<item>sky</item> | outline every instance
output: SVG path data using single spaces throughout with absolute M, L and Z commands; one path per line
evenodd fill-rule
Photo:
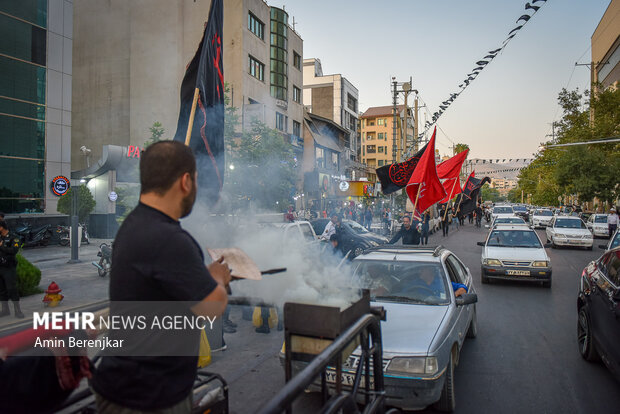
M 441 102 L 460 90 L 459 85 L 488 51 L 499 48 L 522 14 L 526 14 L 525 5 L 529 0 L 284 0 L 267 1 L 271 6 L 284 7 L 289 15 L 289 24 L 295 19 L 297 31 L 304 41 L 303 58 L 320 58 L 324 74 L 340 73 L 359 89 L 359 105 L 361 112 L 372 106 L 391 105 L 390 81 L 393 75 L 400 81 L 413 80 L 413 89 L 419 90 L 419 98 L 428 106 L 420 111 L 421 125 L 437 111 Z M 464 143 L 470 146 L 470 158 L 531 158 L 542 142 L 548 141 L 552 122 L 561 118 L 562 113 L 557 104 L 557 95 L 563 89 L 589 89 L 590 72 L 588 66 L 575 66 L 576 62 L 589 63 L 591 59 L 591 37 L 611 0 L 549 0 L 535 4 L 542 7 L 442 115 L 438 122 L 437 147 L 442 154 L 450 154 L 453 143 Z

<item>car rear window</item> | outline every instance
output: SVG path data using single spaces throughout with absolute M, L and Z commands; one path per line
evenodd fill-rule
M 607 222 L 607 216 L 596 216 L 594 220 L 595 223 L 601 223 L 606 224 Z
M 553 216 L 553 213 L 549 210 L 537 210 L 535 214 L 533 215 L 540 216 Z
M 585 229 L 586 227 L 582 221 L 582 220 L 563 218 L 557 218 L 554 227 L 559 228 L 566 228 L 581 229 L 579 228 Z
M 354 268 L 354 275 L 363 288 L 370 289 L 372 300 L 402 303 L 407 303 L 433 305 L 449 304 L 449 298 L 445 273 L 440 263 L 434 262 L 403 262 L 368 260 L 358 260 Z
M 513 211 L 512 207 L 496 207 L 493 209 L 493 213 L 496 214 L 512 214 L 513 212 Z

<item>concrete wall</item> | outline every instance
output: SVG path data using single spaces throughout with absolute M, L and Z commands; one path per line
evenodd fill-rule
M 325 86 L 312 88 L 312 99 L 311 103 L 312 107 L 312 113 L 325 118 L 333 120 L 334 110 L 333 104 L 335 92 L 334 87 L 330 85 L 331 86 Z
M 604 87 L 608 87 L 616 82 L 620 81 L 620 0 L 612 0 L 592 36 L 591 42 L 592 46 L 592 60 L 595 64 L 594 71 L 594 80 L 602 83 Z
M 45 180 L 45 214 L 57 214 L 58 197 L 51 192 L 49 184 L 53 178 L 59 175 L 70 177 L 71 167 L 72 99 L 72 73 L 73 23 L 73 0 L 49 0 L 48 8 L 46 91 L 46 150 L 45 159 L 46 163 Z

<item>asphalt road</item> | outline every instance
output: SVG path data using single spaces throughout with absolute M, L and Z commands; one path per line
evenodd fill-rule
M 616 413 L 620 404 L 620 386 L 601 363 L 593 364 L 582 360 L 577 350 L 576 329 L 577 323 L 576 298 L 581 271 L 592 260 L 600 256 L 602 251 L 596 247 L 603 240 L 595 240 L 595 249 L 591 251 L 570 249 L 548 249 L 553 268 L 553 284 L 551 290 L 538 285 L 513 282 L 498 282 L 483 286 L 480 281 L 480 262 L 481 248 L 475 242 L 484 240 L 487 230 L 467 225 L 444 239 L 439 233 L 431 236 L 431 244 L 443 244 L 455 253 L 471 270 L 479 297 L 477 306 L 478 320 L 478 337 L 465 342 L 456 372 L 457 413 Z M 255 334 L 248 322 L 240 321 L 240 333 L 226 336 L 230 349 L 214 357 L 213 371 L 223 373 L 230 383 L 230 405 L 232 413 L 251 413 L 261 406 L 283 386 L 283 374 L 277 356 L 282 343 L 282 333 L 275 331 L 268 335 Z M 317 412 L 320 406 L 317 396 L 305 395 L 299 399 L 294 412 L 311 413 Z M 238 321 L 239 311 L 233 311 L 233 319 Z M 539 231 L 540 239 L 545 240 L 544 231 Z

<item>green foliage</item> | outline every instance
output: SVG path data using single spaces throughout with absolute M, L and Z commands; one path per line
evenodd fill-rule
M 86 222 L 90 214 L 93 210 L 96 204 L 92 194 L 86 185 L 82 185 L 75 187 L 71 187 L 67 193 L 59 198 L 57 208 L 60 213 L 64 214 L 71 215 L 71 203 L 72 192 L 77 189 L 78 193 L 78 217 L 80 223 Z
M 533 163 L 520 171 L 518 191 L 523 190 L 526 195 L 531 194 L 531 203 L 539 205 L 558 205 L 558 197 L 566 195 L 577 195 L 580 200 L 589 201 L 596 197 L 607 202 L 612 202 L 620 196 L 619 175 L 620 177 L 620 144 L 616 143 L 583 145 L 544 149 L 538 153 Z M 557 100 L 563 109 L 563 118 L 555 123 L 556 139 L 545 144 L 561 144 L 597 140 L 618 136 L 620 132 L 620 89 L 611 89 L 605 90 L 595 87 L 596 92 L 590 96 L 588 92 L 582 93 L 578 90 L 570 91 L 562 89 Z
M 17 285 L 20 297 L 27 296 L 38 293 L 42 291 L 38 286 L 41 280 L 41 273 L 40 269 L 32 264 L 19 253 L 16 255 L 17 263 L 17 277 L 18 275 Z
M 512 203 L 521 203 L 522 201 L 522 193 L 520 189 L 518 188 L 513 188 L 508 192 L 507 196 L 507 200 Z M 527 200 L 524 193 L 523 202 L 524 202 L 528 201 Z
M 453 155 L 455 155 L 463 151 L 470 149 L 468 144 L 459 143 L 457 144 L 455 144 L 453 148 Z
M 116 187 L 115 190 L 118 196 L 116 203 L 117 212 L 116 221 L 120 225 L 131 211 L 136 207 L 139 201 L 140 193 L 140 186 L 124 186 L 122 187 Z
M 148 130 L 152 133 L 151 134 L 150 138 L 145 141 L 144 144 L 144 148 L 147 148 L 148 146 L 161 140 L 165 132 L 165 130 L 160 122 L 157 121 L 153 123 L 153 125 Z
M 491 188 L 489 184 L 485 182 L 485 184 L 481 189 L 480 193 L 482 201 L 489 201 L 496 202 L 504 199 L 496 188 Z

